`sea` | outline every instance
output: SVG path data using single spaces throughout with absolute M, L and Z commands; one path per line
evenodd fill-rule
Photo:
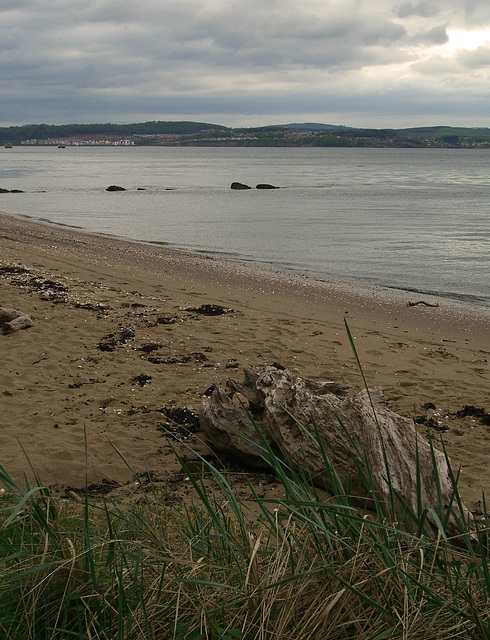
M 481 149 L 262 148 L 73 146 L 64 147 L 23 146 L 0 150 L 0 187 L 24 192 L 0 194 L 0 210 L 18 216 L 104 235 L 225 257 L 323 281 L 332 281 L 409 291 L 421 295 L 436 296 L 490 310 L 490 151 Z M 253 187 L 249 190 L 232 190 L 229 185 L 236 180 Z M 254 188 L 264 182 L 280 188 L 267 190 Z M 123 186 L 125 191 L 107 192 L 109 185 Z

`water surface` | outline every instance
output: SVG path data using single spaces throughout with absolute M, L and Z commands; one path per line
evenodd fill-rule
M 24 194 L 1 194 L 0 208 L 6 212 L 78 227 L 83 230 L 192 250 L 225 255 L 317 276 L 417 291 L 465 300 L 478 305 L 490 306 L 489 258 L 490 254 L 490 177 L 487 150 L 401 149 L 323 149 L 291 148 L 269 149 L 246 148 L 92 147 L 16 147 L 1 152 L 0 187 L 25 190 Z M 229 185 L 236 180 L 253 186 L 264 181 L 283 188 L 274 190 L 232 191 Z M 111 183 L 126 187 L 127 191 L 110 193 L 105 190 Z

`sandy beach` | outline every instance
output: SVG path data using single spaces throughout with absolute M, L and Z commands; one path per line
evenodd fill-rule
M 21 311 L 33 318 L 33 327 L 0 336 L 0 464 L 19 482 L 34 469 L 46 485 L 81 487 L 87 481 L 118 486 L 149 470 L 169 478 L 180 469 L 165 429 L 177 430 L 190 425 L 206 391 L 214 382 L 241 376 L 243 368 L 259 369 L 275 362 L 314 380 L 345 381 L 357 392 L 363 385 L 343 322 L 347 319 L 369 386 L 380 386 L 396 411 L 408 417 L 428 417 L 434 437 L 443 438 L 455 468 L 461 467 L 460 489 L 466 501 L 475 504 L 483 491 L 490 494 L 490 468 L 485 464 L 490 440 L 489 426 L 477 415 L 460 415 L 467 405 L 489 411 L 490 316 L 486 311 L 468 313 L 440 298 L 428 301 L 439 306 L 407 305 L 421 300 L 420 294 L 357 289 L 259 271 L 232 261 L 87 234 L 1 214 L 0 219 L 0 306 Z M 195 425 L 187 442 L 202 452 L 206 447 Z M 429 427 L 418 425 L 423 434 Z

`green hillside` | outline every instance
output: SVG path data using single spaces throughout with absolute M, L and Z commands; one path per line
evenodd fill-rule
M 432 127 L 421 127 L 401 129 L 394 130 L 400 135 L 413 137 L 436 138 L 441 138 L 445 136 L 457 136 L 475 138 L 481 138 L 490 139 L 490 128 L 453 127 L 449 126 L 434 126 Z
M 0 144 L 8 146 L 22 144 L 56 144 L 60 141 L 69 144 L 119 144 L 191 146 L 311 146 L 384 147 L 488 147 L 490 143 L 490 128 L 438 126 L 393 129 L 356 128 L 338 125 L 315 123 L 296 123 L 244 128 L 232 128 L 216 124 L 187 121 L 152 121 L 142 123 L 120 124 L 69 124 L 65 125 L 33 124 L 0 128 Z

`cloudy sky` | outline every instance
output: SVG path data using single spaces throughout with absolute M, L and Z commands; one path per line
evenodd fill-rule
M 248 126 L 294 122 L 320 122 L 355 126 L 390 127 L 444 124 L 490 127 L 490 0 L 0 0 L 0 126 L 31 123 L 114 122 L 120 123 L 153 120 L 195 120 L 237 126 Z

